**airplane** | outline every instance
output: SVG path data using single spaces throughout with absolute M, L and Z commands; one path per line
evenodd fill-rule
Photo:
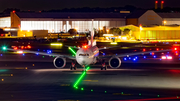
M 96 45 L 96 41 L 93 40 L 94 33 L 93 29 L 91 32 L 91 39 L 88 43 L 88 45 L 83 46 L 77 50 L 76 55 L 75 57 L 68 55 L 64 55 L 52 53 L 51 55 L 56 57 L 53 61 L 54 66 L 59 69 L 62 68 L 64 68 L 66 65 L 66 58 L 72 60 L 72 63 L 70 67 L 71 70 L 76 70 L 76 65 L 75 67 L 76 62 L 83 67 L 90 66 L 88 65 L 94 64 L 98 62 L 101 62 L 102 65 L 101 70 L 105 70 L 107 69 L 107 65 L 105 64 L 105 60 L 108 59 L 109 59 L 109 66 L 112 68 L 119 68 L 121 64 L 121 60 L 120 57 L 135 55 L 146 54 L 153 52 L 159 52 L 172 51 L 172 49 L 163 50 L 155 51 L 142 52 L 130 53 L 116 55 L 106 56 L 99 56 L 99 51 L 105 49 L 113 48 L 114 47 L 104 48 L 98 48 Z M 39 52 L 27 50 L 23 50 L 23 52 L 25 52 L 37 54 L 37 53 L 41 55 L 47 55 L 49 56 L 50 54 L 42 52 Z M 7 48 L 7 50 L 14 51 L 18 51 L 13 49 Z M 92 27 L 93 25 L 93 19 L 92 21 Z

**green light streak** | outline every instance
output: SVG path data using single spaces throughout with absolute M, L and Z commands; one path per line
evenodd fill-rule
M 85 71 L 84 71 L 76 82 L 73 87 L 77 88 L 77 86 L 84 76 L 85 76 L 86 72 L 87 71 L 91 68 L 89 67 L 87 67 Z
M 74 55 L 76 55 L 76 53 L 70 46 L 69 48 Z

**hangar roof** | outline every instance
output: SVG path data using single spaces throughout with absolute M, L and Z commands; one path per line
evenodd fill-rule
M 101 18 L 124 18 L 129 14 L 121 13 L 72 13 L 56 12 L 40 12 L 42 13 L 36 12 L 16 12 L 17 15 L 21 18 L 53 18 L 66 19 L 70 18 L 74 19 L 72 18 L 77 19 L 86 19 Z
M 180 18 L 180 13 L 157 13 L 160 17 L 165 18 Z
M 147 10 L 135 10 L 135 11 L 131 13 L 131 14 L 126 17 L 128 18 L 138 18 L 142 16 Z

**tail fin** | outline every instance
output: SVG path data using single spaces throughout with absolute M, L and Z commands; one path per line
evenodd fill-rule
M 93 23 L 94 19 L 92 19 L 92 24 L 91 37 L 91 41 L 90 45 L 93 46 L 93 42 L 94 32 Z

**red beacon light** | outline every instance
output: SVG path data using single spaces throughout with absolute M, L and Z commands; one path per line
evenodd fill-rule
M 83 45 L 83 49 L 87 49 L 88 47 L 86 44 L 84 47 Z
M 159 48 L 156 48 L 157 51 L 159 51 Z

